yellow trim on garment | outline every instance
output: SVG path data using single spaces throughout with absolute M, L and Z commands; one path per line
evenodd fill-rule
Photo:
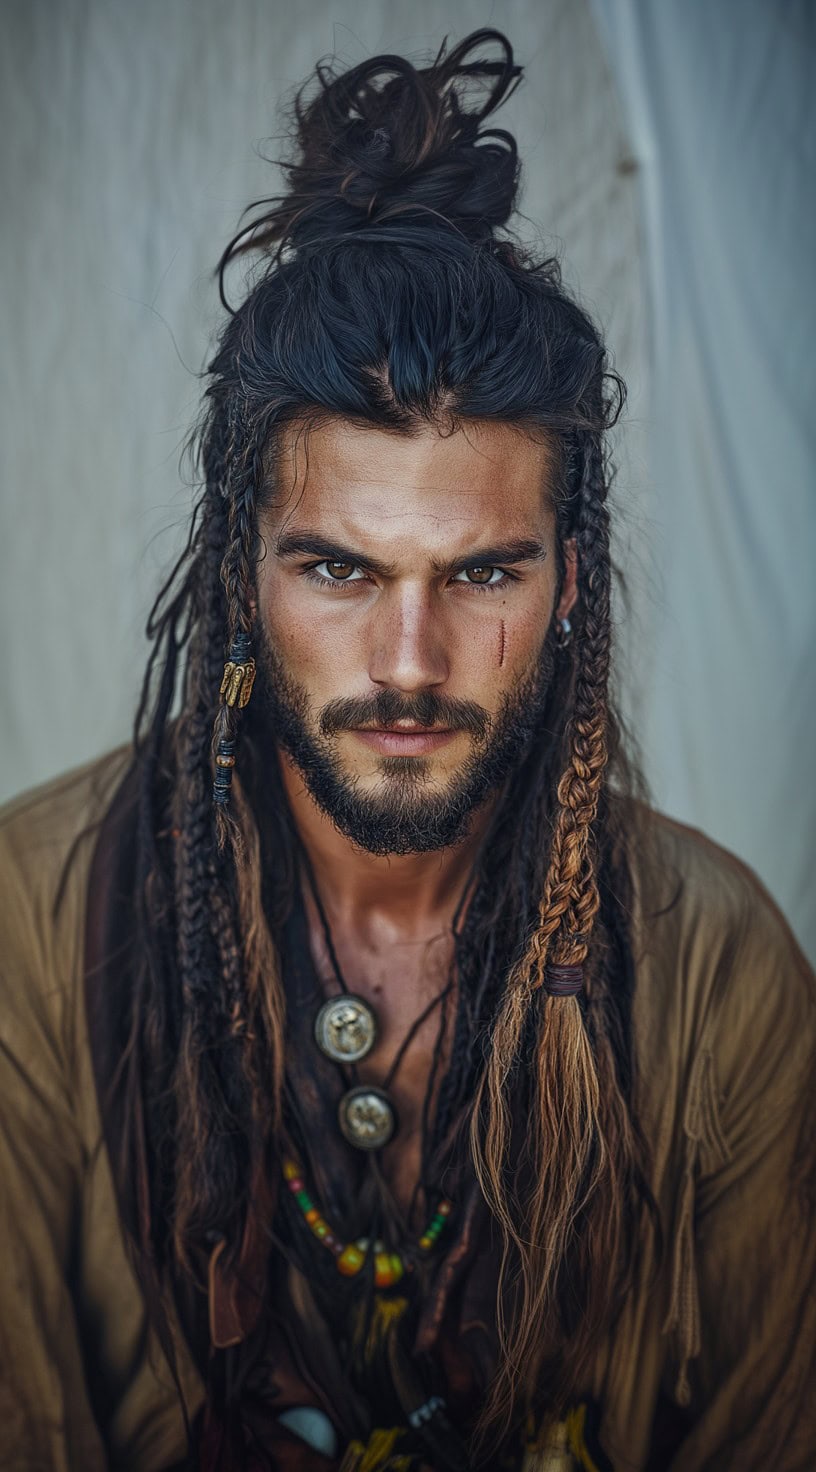
M 585 1402 L 568 1410 L 565 1420 L 570 1451 L 578 1458 L 581 1468 L 588 1472 L 601 1472 L 587 1447 L 585 1440 L 585 1428 L 587 1408 Z
M 387 1466 L 390 1472 L 410 1472 L 411 1457 L 402 1455 L 392 1456 L 394 1446 L 404 1430 L 404 1426 L 388 1429 L 376 1428 L 371 1432 L 367 1445 L 357 1440 L 350 1441 L 341 1463 L 340 1472 L 379 1472 Z
M 586 1444 L 585 1434 L 587 1410 L 586 1402 L 568 1409 L 564 1419 L 549 1425 L 543 1439 L 531 1436 L 528 1441 L 523 1466 L 524 1472 L 602 1472 Z

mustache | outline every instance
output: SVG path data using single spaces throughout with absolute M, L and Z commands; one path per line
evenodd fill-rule
M 319 729 L 325 737 L 341 731 L 362 727 L 392 726 L 399 719 L 410 720 L 429 728 L 435 727 L 467 732 L 478 741 L 485 740 L 492 724 L 490 714 L 474 702 L 459 700 L 428 690 L 410 696 L 393 689 L 385 689 L 367 697 L 343 697 L 329 702 L 323 709 L 318 720 Z

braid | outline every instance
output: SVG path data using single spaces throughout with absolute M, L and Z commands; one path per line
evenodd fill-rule
M 547 956 L 559 964 L 580 964 L 587 954 L 591 929 L 599 905 L 592 831 L 607 763 L 608 683 L 611 641 L 609 536 L 602 454 L 599 442 L 593 438 L 588 448 L 580 492 L 577 525 L 577 544 L 582 617 L 580 658 L 577 662 L 569 761 L 557 788 L 558 805 L 549 870 L 540 909 L 539 923 L 531 939 L 535 989 L 543 983 Z
M 260 442 L 237 455 L 238 415 L 231 406 L 221 409 L 205 458 L 208 486 L 199 542 L 198 598 L 188 664 L 184 712 L 177 738 L 175 889 L 177 952 L 183 1002 L 183 1019 L 175 1086 L 178 1120 L 177 1180 L 173 1218 L 175 1251 L 181 1263 L 188 1262 L 189 1241 L 225 1236 L 232 1247 L 240 1240 L 240 1223 L 259 1139 L 278 1118 L 282 1057 L 283 1012 L 276 957 L 261 908 L 257 828 L 240 788 L 235 791 L 237 818 L 213 806 L 212 748 L 237 737 L 238 711 L 218 700 L 225 647 L 250 628 L 256 505 L 262 467 Z M 258 1083 L 267 1079 L 265 1096 Z
M 224 1087 L 218 1045 L 234 1002 L 234 966 L 227 919 L 228 907 L 218 863 L 212 815 L 210 753 L 212 719 L 223 663 L 225 608 L 220 572 L 228 521 L 224 491 L 228 481 L 227 458 L 231 435 L 230 416 L 221 414 L 203 455 L 208 483 L 197 547 L 198 565 L 193 631 L 188 660 L 183 714 L 176 733 L 176 779 L 173 809 L 175 918 L 177 961 L 183 1006 L 181 1035 L 175 1072 L 179 1143 L 175 1192 L 174 1239 L 179 1261 L 186 1262 L 187 1242 L 198 1227 L 209 1227 L 215 1210 L 212 1183 L 225 1167 L 216 1142 L 223 1134 L 231 1101 Z M 203 1147 L 209 1140 L 211 1159 L 202 1161 Z
M 586 1002 L 544 994 L 545 965 L 583 963 L 599 903 L 593 828 L 602 796 L 607 760 L 607 687 L 611 638 L 609 545 L 605 479 L 600 437 L 592 436 L 585 442 L 576 516 L 580 610 L 574 659 L 572 715 L 566 730 L 566 763 L 558 784 L 549 860 L 538 912 L 525 952 L 510 973 L 493 1030 L 491 1050 L 476 1089 L 476 1105 L 471 1118 L 472 1156 L 481 1187 L 501 1226 L 504 1242 L 502 1276 L 508 1271 L 511 1248 L 520 1259 L 519 1302 L 512 1347 L 498 1296 L 499 1331 L 505 1353 L 483 1421 L 507 1410 L 520 1383 L 539 1395 L 545 1379 L 541 1347 L 527 1327 L 564 1318 L 563 1304 L 581 1301 L 576 1286 L 591 1272 L 591 1258 L 604 1240 L 611 1260 L 619 1242 L 628 1180 L 616 1172 L 621 1138 L 631 1147 L 631 1131 L 616 1074 L 614 1054 L 602 1026 L 588 1025 L 604 1013 L 605 967 L 596 963 Z M 511 1083 L 524 1044 L 532 1047 L 528 1130 L 520 1149 L 513 1154 Z M 563 1389 L 558 1363 L 551 1364 L 548 1391 L 555 1406 Z M 509 1175 L 534 1170 L 532 1189 L 519 1180 L 507 1190 Z M 568 1259 L 571 1293 L 561 1294 Z M 562 1206 L 557 1216 L 551 1210 L 553 1198 Z M 584 1221 L 583 1232 L 575 1234 L 577 1219 Z
M 213 704 L 216 699 L 221 666 L 219 657 L 223 636 L 223 602 L 218 577 L 227 517 L 219 493 L 207 497 L 199 544 L 203 594 L 188 664 L 185 709 L 177 734 L 177 780 L 174 818 L 177 837 L 175 862 L 177 943 L 184 1004 L 206 1014 L 198 1020 L 206 1027 L 206 1017 L 212 1011 L 206 982 L 207 968 L 205 959 L 209 941 L 209 884 L 212 866 L 212 818 L 210 788 L 209 751 Z M 207 1007 L 196 1009 L 196 1000 L 203 988 Z
M 238 659 L 237 648 L 249 650 L 252 624 L 252 596 L 254 585 L 254 557 L 256 538 L 256 505 L 263 482 L 263 452 L 261 439 L 257 436 L 231 470 L 227 488 L 228 508 L 227 544 L 220 567 L 220 577 L 225 595 L 229 659 Z M 212 794 L 216 800 L 216 826 L 219 846 L 222 850 L 228 842 L 235 848 L 240 842 L 238 829 L 225 801 L 234 764 L 238 737 L 239 707 L 224 700 L 219 704 L 211 735 L 211 752 L 214 760 L 225 756 L 229 763 L 227 780 L 217 784 Z

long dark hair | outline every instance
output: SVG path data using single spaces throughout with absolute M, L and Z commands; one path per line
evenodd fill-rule
M 598 1335 L 619 1307 L 643 1208 L 643 1150 L 631 1107 L 633 1080 L 628 1028 L 627 876 L 622 831 L 624 767 L 607 688 L 612 637 L 605 436 L 624 396 L 594 324 L 563 288 L 555 260 L 537 260 L 505 229 L 516 202 L 519 168 L 514 137 L 483 123 L 517 85 L 521 71 L 503 34 L 481 30 L 422 69 L 397 56 L 380 56 L 342 73 L 323 65 L 294 103 L 296 145 L 284 195 L 261 202 L 221 259 L 218 279 L 243 252 L 258 251 L 262 262 L 244 302 L 230 314 L 208 372 L 205 411 L 196 440 L 203 483 L 186 552 L 156 605 L 149 629 L 153 645 L 138 723 L 141 966 L 125 1087 L 143 1101 L 152 1194 L 137 1249 L 144 1277 L 192 1268 L 192 1249 L 224 1239 L 227 1259 L 238 1253 L 255 1165 L 273 1152 L 281 1114 L 284 1012 L 252 775 L 252 734 L 218 698 L 223 662 L 236 633 L 252 634 L 259 509 L 275 483 L 275 445 L 283 426 L 331 414 L 409 434 L 419 425 L 501 419 L 546 436 L 557 453 L 555 495 L 559 548 L 575 538 L 579 593 L 571 645 L 559 652 L 541 735 L 504 791 L 483 853 L 469 915 L 453 1060 L 441 1084 L 434 1136 L 440 1138 L 459 1110 L 469 1110 L 473 1167 L 517 1269 L 517 1312 L 504 1324 L 498 1304 L 501 1357 L 485 1422 L 535 1399 L 557 1410 L 580 1384 Z M 213 818 L 213 743 L 226 736 L 238 744 L 231 817 Z M 281 798 L 272 796 L 262 819 L 264 857 L 291 879 L 290 836 Z M 541 987 L 546 963 L 585 964 L 584 998 L 550 998 Z M 522 1157 L 511 1146 L 513 1103 L 523 1078 L 529 1114 Z

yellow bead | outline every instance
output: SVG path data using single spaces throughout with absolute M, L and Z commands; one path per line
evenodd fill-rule
M 337 1267 L 343 1276 L 354 1276 L 359 1272 L 365 1262 L 365 1256 L 355 1244 L 348 1244 L 337 1260 Z
M 423 1250 L 428 1250 L 432 1246 L 432 1242 L 431 1238 L 424 1234 L 419 1240 L 419 1247 Z
M 285 1160 L 283 1167 L 284 1178 L 288 1181 L 290 1181 L 298 1177 L 299 1171 L 298 1167 L 292 1160 Z

